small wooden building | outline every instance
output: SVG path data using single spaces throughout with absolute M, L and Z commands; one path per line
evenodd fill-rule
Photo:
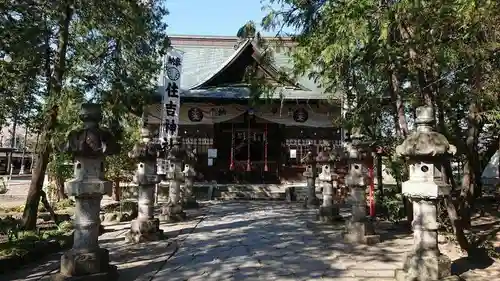
M 198 170 L 204 177 L 199 180 L 208 181 L 215 180 L 219 183 L 280 183 L 302 181 L 303 165 L 300 160 L 305 156 L 309 144 L 314 144 L 318 153 L 322 149 L 321 145 L 325 139 L 340 145 L 342 130 L 333 126 L 333 120 L 340 116 L 340 103 L 338 97 L 326 93 L 313 81 L 304 76 L 294 82 L 290 79 L 286 82 L 279 78 L 278 69 L 292 67 L 287 51 L 294 46 L 292 40 L 285 40 L 281 47 L 274 49 L 274 65 L 270 66 L 258 65 L 266 78 L 279 84 L 279 90 L 271 97 L 264 98 L 257 104 L 250 102 L 250 91 L 247 84 L 242 84 L 245 71 L 250 64 L 256 63 L 260 53 L 259 47 L 250 39 L 238 42 L 237 37 L 224 37 L 172 36 L 171 40 L 173 47 L 183 52 L 183 60 L 181 84 L 181 104 L 179 116 L 179 135 L 183 137 L 184 144 L 190 144 L 196 147 L 199 157 Z M 159 102 L 148 109 L 150 123 L 160 123 L 161 105 Z

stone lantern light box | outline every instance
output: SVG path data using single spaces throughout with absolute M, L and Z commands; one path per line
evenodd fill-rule
M 434 116 L 434 112 L 432 107 L 420 107 L 416 109 L 417 117 L 416 122 L 417 126 L 416 131 L 409 135 L 402 144 L 396 148 L 396 152 L 397 156 L 407 158 L 409 166 L 409 180 L 402 183 L 402 194 L 410 194 L 414 196 L 422 195 L 424 197 L 436 198 L 440 196 L 449 194 L 451 187 L 443 181 L 443 175 L 442 166 L 446 158 L 456 153 L 456 148 L 448 142 L 445 136 L 433 130 Z

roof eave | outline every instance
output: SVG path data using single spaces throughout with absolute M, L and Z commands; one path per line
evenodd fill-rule
M 250 43 L 251 41 L 250 39 L 246 39 L 245 42 L 240 45 L 233 55 L 214 72 L 205 79 L 194 85 L 190 87 L 190 91 L 192 89 L 198 89 L 202 87 L 211 80 L 230 66 L 243 52 Z

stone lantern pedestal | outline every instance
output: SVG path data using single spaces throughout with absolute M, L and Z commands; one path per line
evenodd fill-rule
M 181 197 L 181 184 L 184 179 L 184 174 L 182 170 L 182 162 L 186 157 L 186 152 L 181 145 L 181 138 L 177 136 L 172 139 L 172 142 L 167 154 L 167 159 L 170 161 L 167 169 L 166 178 L 169 182 L 169 200 L 167 204 L 162 207 L 162 212 L 161 219 L 170 222 L 178 222 L 186 219 L 186 214 L 183 209 Z
M 342 218 L 339 214 L 339 206 L 337 203 L 337 184 L 338 176 L 334 170 L 335 161 L 340 157 L 334 151 L 331 143 L 329 142 L 325 144 L 324 150 L 316 157 L 317 163 L 321 165 L 322 170 L 317 179 L 322 183 L 323 191 L 323 201 L 319 209 L 318 219 L 323 222 L 329 222 L 329 223 L 342 220 Z
M 416 121 L 417 129 L 405 139 L 403 143 L 396 148 L 396 155 L 407 158 L 409 165 L 409 180 L 402 184 L 402 193 L 410 199 L 413 205 L 413 215 L 414 247 L 407 256 L 402 270 L 396 270 L 396 279 L 400 281 L 407 281 L 414 280 L 425 281 L 448 280 L 461 280 L 451 276 L 451 260 L 446 256 L 440 253 L 438 246 L 437 202 L 444 196 L 448 196 L 451 190 L 450 186 L 442 180 L 441 168 L 445 157 L 456 153 L 456 148 L 450 144 L 444 135 L 433 131 L 434 116 L 433 107 L 420 107 L 416 109 L 417 117 Z
M 109 264 L 109 251 L 99 247 L 98 240 L 100 221 L 99 217 L 101 200 L 104 194 L 111 196 L 112 190 L 112 183 L 104 179 L 104 156 L 118 153 L 120 148 L 112 134 L 100 128 L 98 124 L 102 118 L 100 106 L 96 104 L 83 104 L 80 117 L 84 124 L 84 129 L 72 131 L 69 135 L 64 151 L 73 155 L 75 160 L 74 169 L 74 178 L 65 183 L 65 190 L 69 196 L 74 196 L 76 201 L 74 228 L 74 240 L 72 249 L 64 253 L 61 258 L 60 272 L 52 276 L 52 280 L 86 280 L 91 281 L 100 280 L 105 281 L 118 279 L 116 267 Z
M 305 202 L 305 206 L 314 207 L 319 206 L 319 201 L 316 196 L 315 181 L 317 176 L 316 157 L 315 146 L 314 148 L 311 144 L 309 150 L 306 155 L 301 161 L 306 165 L 303 174 L 306 179 L 307 187 L 307 198 Z
M 182 190 L 182 204 L 185 209 L 189 209 L 198 208 L 199 206 L 194 195 L 193 189 L 194 187 L 194 181 L 196 177 L 197 173 L 196 172 L 195 167 L 197 160 L 196 152 L 192 146 L 189 146 L 186 150 L 186 158 L 183 172 L 184 176 L 184 187 Z
M 366 215 L 366 189 L 369 184 L 368 169 L 366 163 L 371 156 L 371 152 L 370 145 L 364 140 L 364 136 L 359 131 L 351 136 L 352 142 L 347 145 L 346 150 L 349 166 L 349 170 L 345 180 L 346 184 L 350 189 L 351 193 L 352 215 L 349 221 L 347 221 L 345 238 L 347 242 L 367 244 L 374 244 L 380 242 L 380 236 L 376 235 L 372 219 Z
M 132 221 L 130 232 L 126 234 L 126 241 L 137 243 L 145 241 L 154 241 L 163 238 L 163 230 L 160 229 L 159 219 L 154 218 L 154 199 L 155 185 L 161 181 L 157 173 L 157 159 L 160 147 L 152 142 L 152 133 L 149 127 L 145 127 L 141 129 L 142 141 L 134 146 L 133 150 L 129 153 L 129 157 L 133 159 L 138 160 L 137 169 L 135 174 L 133 180 L 138 186 L 138 215 L 137 219 Z

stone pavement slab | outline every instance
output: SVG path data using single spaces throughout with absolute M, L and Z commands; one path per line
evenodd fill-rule
M 154 277 L 151 281 L 172 280 L 295 280 L 364 280 L 377 281 L 393 280 L 394 272 L 392 267 L 374 267 L 368 271 L 356 268 L 356 255 L 364 256 L 364 252 L 351 253 L 353 249 L 341 242 L 325 244 L 307 225 L 315 215 L 315 210 L 301 209 L 298 205 L 281 202 L 267 202 L 249 201 L 247 202 L 225 202 L 212 205 L 207 216 L 182 245 L 179 250 Z M 370 262 L 382 253 L 379 251 L 369 254 L 364 263 Z
M 296 281 L 315 280 L 356 281 L 394 281 L 394 269 L 401 267 L 405 254 L 412 246 L 412 236 L 408 234 L 394 235 L 377 245 L 352 245 L 344 243 L 342 235 L 343 224 L 327 226 L 313 222 L 317 211 L 304 209 L 298 204 L 265 201 L 221 202 L 214 201 L 200 210 L 188 210 L 191 220 L 181 223 L 160 225 L 170 239 L 160 241 L 135 245 L 125 244 L 123 238 L 129 227 L 130 222 L 106 225 L 110 232 L 103 234 L 100 238 L 101 243 L 110 250 L 112 263 L 119 267 L 120 281 L 186 281 L 277 280 Z M 40 280 L 59 269 L 59 254 L 49 258 L 31 269 L 27 269 L 15 276 L 0 276 L 1 281 L 20 280 Z M 488 279 L 500 273 L 493 269 L 489 278 L 471 271 L 469 280 L 480 281 Z

